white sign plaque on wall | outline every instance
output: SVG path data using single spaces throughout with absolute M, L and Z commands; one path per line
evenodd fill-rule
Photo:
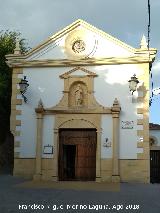
M 121 125 L 122 129 L 133 129 L 134 125 L 134 121 L 122 121 Z
M 43 150 L 43 154 L 53 154 L 53 146 L 48 144 L 49 145 L 45 145 Z

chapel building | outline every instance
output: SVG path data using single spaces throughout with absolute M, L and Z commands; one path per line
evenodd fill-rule
M 12 91 L 10 129 L 14 136 L 14 176 L 31 177 L 36 180 L 44 180 L 61 181 L 66 180 L 122 182 L 139 182 L 150 183 L 150 164 L 149 123 L 149 70 L 155 58 L 156 53 L 156 49 L 148 48 L 144 35 L 138 48 L 134 48 L 104 32 L 96 28 L 82 20 L 78 20 L 52 36 L 44 42 L 24 55 L 20 54 L 20 49 L 17 42 L 14 54 L 6 55 L 8 65 L 13 68 L 12 81 Z M 129 88 L 129 81 L 133 75 L 136 75 L 138 85 L 136 91 L 132 93 Z

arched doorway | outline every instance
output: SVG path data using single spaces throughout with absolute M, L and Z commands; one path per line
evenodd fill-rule
M 70 180 L 91 181 L 95 181 L 96 177 L 96 154 L 97 136 L 96 129 L 65 129 L 61 128 L 63 129 L 59 129 L 59 165 L 58 172 L 59 180 Z

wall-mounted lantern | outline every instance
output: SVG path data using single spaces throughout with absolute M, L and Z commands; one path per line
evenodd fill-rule
M 19 81 L 20 92 L 23 98 L 25 103 L 27 102 L 27 99 L 24 94 L 26 93 L 24 92 L 26 92 L 29 85 L 27 79 L 26 81 L 26 77 L 25 75 L 23 80 L 22 78 L 20 82 Z
M 137 76 L 136 78 L 136 74 L 134 74 L 128 82 L 129 82 L 129 88 L 132 93 L 133 96 L 134 90 L 135 92 L 137 88 L 137 84 L 139 83 Z

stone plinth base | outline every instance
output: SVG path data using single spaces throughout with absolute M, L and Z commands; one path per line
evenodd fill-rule
M 115 183 L 119 183 L 120 181 L 120 176 L 118 175 L 112 175 L 112 182 Z
M 52 176 L 52 181 L 58 181 L 58 177 L 56 176 Z
M 34 175 L 33 176 L 33 180 L 37 180 L 35 181 L 40 180 L 41 180 L 42 177 L 41 174 L 36 174 Z
M 101 177 L 96 177 L 96 182 L 101 182 Z

